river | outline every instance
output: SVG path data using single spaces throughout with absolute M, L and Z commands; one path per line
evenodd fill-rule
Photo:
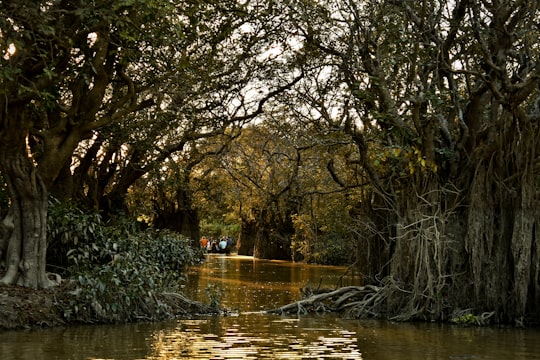
M 142 323 L 121 325 L 73 326 L 33 331 L 13 331 L 0 333 L 0 359 L 40 360 L 59 359 L 319 359 L 360 359 L 371 360 L 394 359 L 458 359 L 540 359 L 540 329 L 486 328 L 463 327 L 444 324 L 418 323 L 395 323 L 386 321 L 341 319 L 332 314 L 301 316 L 284 316 L 263 314 L 259 311 L 280 306 L 299 299 L 299 288 L 309 283 L 313 286 L 334 287 L 346 268 L 298 264 L 280 261 L 255 260 L 249 257 L 209 255 L 203 265 L 190 269 L 190 279 L 184 291 L 193 298 L 207 301 L 210 295 L 232 311 L 228 317 L 198 317 L 188 320 L 182 319 L 156 323 Z M 341 278 L 343 285 L 353 284 L 358 280 L 351 276 Z

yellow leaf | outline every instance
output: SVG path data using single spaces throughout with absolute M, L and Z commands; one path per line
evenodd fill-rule
M 409 171 L 411 175 L 414 174 L 415 168 L 414 170 L 414 166 L 412 162 L 410 162 L 408 163 Z

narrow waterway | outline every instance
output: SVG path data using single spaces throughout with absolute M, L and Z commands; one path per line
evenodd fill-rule
M 391 359 L 540 359 L 540 330 L 533 329 L 468 328 L 448 325 L 416 323 L 394 323 L 382 321 L 344 320 L 331 314 L 294 317 L 262 314 L 260 310 L 281 306 L 299 298 L 299 288 L 309 282 L 312 287 L 323 286 L 333 287 L 340 278 L 343 285 L 353 284 L 358 280 L 350 276 L 341 278 L 345 268 L 308 265 L 260 260 L 245 257 L 210 255 L 201 266 L 191 269 L 190 280 L 185 289 L 190 296 L 206 301 L 209 296 L 221 300 L 222 304 L 233 311 L 232 315 L 223 317 L 201 317 L 188 320 L 177 320 L 151 324 L 146 323 L 109 326 L 74 326 L 36 331 L 0 332 L 0 359 L 181 359 L 315 359 L 319 358 L 380 360 Z
M 222 305 L 226 308 L 236 312 L 249 312 L 265 310 L 284 305 L 300 299 L 300 288 L 308 285 L 312 288 L 334 288 L 338 283 L 343 286 L 358 284 L 360 280 L 352 274 L 344 267 L 309 265 L 284 261 L 257 260 L 246 256 L 207 255 L 206 260 L 201 266 L 192 268 L 189 274 L 189 281 L 185 289 L 187 296 L 205 302 L 209 300 L 209 296 L 221 296 Z

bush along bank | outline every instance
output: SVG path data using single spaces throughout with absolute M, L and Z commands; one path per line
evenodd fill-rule
M 179 315 L 185 315 L 195 312 L 212 312 L 217 310 L 187 300 L 180 292 L 180 285 L 185 278 L 185 268 L 195 263 L 198 258 L 196 253 L 190 246 L 190 239 L 168 231 L 148 230 L 140 232 L 123 233 L 115 229 L 116 234 L 101 238 L 99 242 L 86 243 L 68 252 L 68 259 L 71 264 L 68 269 L 73 288 L 69 293 L 69 300 L 63 311 L 66 320 L 110 322 L 120 322 L 142 320 L 156 320 Z
M 77 209 L 54 203 L 49 213 L 48 238 L 50 250 L 47 263 L 50 272 L 56 274 L 55 278 L 62 279 L 54 288 L 43 290 L 35 290 L 12 286 L 0 286 L 0 315 L 4 315 L 7 321 L 0 321 L 0 329 L 42 326 L 50 326 L 69 323 L 113 323 L 139 321 L 153 321 L 196 314 L 217 314 L 221 312 L 217 304 L 208 305 L 190 300 L 181 293 L 181 284 L 185 280 L 186 268 L 200 261 L 202 255 L 199 249 L 193 249 L 188 238 L 168 230 L 144 229 L 136 222 L 121 217 L 105 225 L 98 215 L 84 213 Z

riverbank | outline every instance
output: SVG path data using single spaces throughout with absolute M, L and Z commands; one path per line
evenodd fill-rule
M 25 329 L 56 326 L 65 324 L 58 302 L 62 301 L 64 289 L 60 286 L 54 289 L 40 290 L 31 289 L 19 286 L 5 285 L 0 285 L 0 330 Z
M 71 316 L 68 320 L 65 312 L 70 311 L 75 305 L 73 301 L 73 293 L 74 286 L 70 285 L 69 281 L 63 281 L 61 285 L 48 289 L 38 290 L 12 285 L 0 285 L 0 330 L 20 330 L 52 327 L 71 324 L 122 323 L 124 319 L 105 319 L 97 317 L 94 309 L 81 309 L 77 317 Z M 187 317 L 199 314 L 218 314 L 220 310 L 205 304 L 188 299 L 181 294 L 169 293 L 156 294 L 148 304 L 147 311 L 152 312 L 152 318 L 140 315 L 139 320 L 165 320 L 170 318 Z M 153 310 L 151 304 L 156 304 Z

